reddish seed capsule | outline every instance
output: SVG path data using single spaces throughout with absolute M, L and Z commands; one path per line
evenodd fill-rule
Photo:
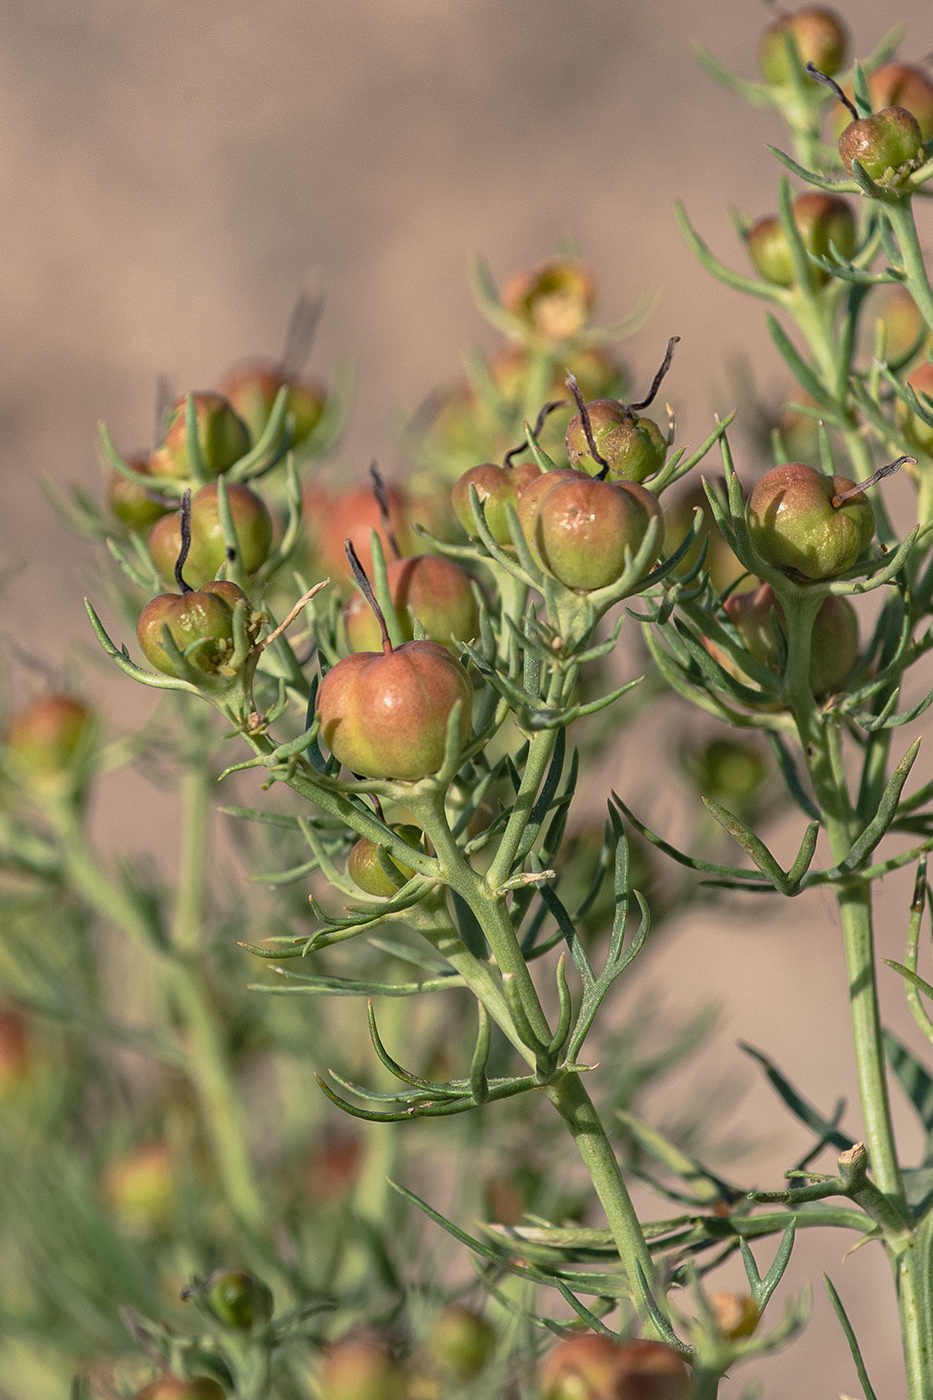
M 460 744 L 466 744 L 471 728 L 472 685 L 465 669 L 445 648 L 433 642 L 413 641 L 383 653 L 359 652 L 344 658 L 327 673 L 318 691 L 317 704 L 323 741 L 341 764 L 364 777 L 416 781 L 437 772 L 443 762 L 449 717 L 456 703 L 460 702 Z
M 318 1377 L 318 1393 L 321 1400 L 404 1400 L 407 1388 L 404 1373 L 393 1358 L 389 1342 L 376 1332 L 367 1330 L 345 1336 L 327 1348 Z
M 455 641 L 470 641 L 478 635 L 479 615 L 469 575 L 453 562 L 440 556 L 422 555 L 393 561 L 387 567 L 388 587 L 405 640 L 412 640 L 415 618 L 420 621 L 427 639 L 454 648 Z M 381 630 L 370 606 L 360 593 L 350 599 L 344 613 L 348 643 L 352 651 L 372 651 L 381 645 Z
M 886 107 L 901 107 L 916 117 L 924 143 L 933 137 L 933 83 L 923 70 L 912 65 L 895 62 L 883 65 L 867 76 L 868 93 L 874 112 Z M 837 138 L 848 123 L 849 117 L 841 104 L 835 111 L 832 125 Z M 850 100 L 855 96 L 850 83 L 843 88 Z
M 861 492 L 834 508 L 832 499 L 853 489 L 854 483 L 843 477 L 828 477 L 801 463 L 788 463 L 770 470 L 756 485 L 747 504 L 746 519 L 752 542 L 763 559 L 774 567 L 815 580 L 831 579 L 852 569 L 874 535 L 875 521 L 870 501 Z
M 135 1400 L 225 1400 L 225 1391 L 219 1383 L 211 1378 L 201 1377 L 185 1380 L 170 1376 L 163 1376 L 151 1382 L 136 1393 Z
M 77 700 L 67 695 L 53 694 L 38 697 L 8 720 L 5 731 L 8 754 L 21 776 L 35 778 L 51 777 L 65 772 L 92 733 L 95 723 L 91 712 Z
M 823 258 L 829 258 L 831 243 L 846 258 L 851 258 L 856 250 L 857 235 L 855 219 L 850 207 L 844 199 L 812 192 L 799 197 L 792 205 L 793 219 L 807 251 Z M 775 285 L 791 287 L 796 281 L 791 253 L 781 222 L 776 216 L 766 216 L 756 222 L 747 234 L 749 254 L 756 269 L 765 280 Z M 811 264 L 812 276 L 818 286 L 829 282 L 830 274 Z
M 470 535 L 476 536 L 476 527 L 470 504 L 470 486 L 475 487 L 480 503 L 484 509 L 486 523 L 496 542 L 504 547 L 511 547 L 511 537 L 508 526 L 507 505 L 517 509 L 518 501 L 524 489 L 542 473 L 534 463 L 522 463 L 510 469 L 486 462 L 470 469 L 461 476 L 453 487 L 452 500 L 455 513 L 464 530 Z
M 890 182 L 892 178 L 917 167 L 923 161 L 923 144 L 919 125 L 915 117 L 902 107 L 890 106 L 862 119 L 852 121 L 844 130 L 838 142 L 839 154 L 848 173 L 852 174 L 853 162 L 857 161 L 871 179 L 877 182 Z
M 641 482 L 661 469 L 667 453 L 667 443 L 657 424 L 615 400 L 595 400 L 587 405 L 592 433 L 601 457 L 608 463 L 607 480 L 611 482 L 623 480 Z M 565 447 L 571 465 L 595 477 L 602 472 L 603 466 L 592 455 L 579 412 L 571 418 L 566 432 Z
M 252 361 L 239 366 L 228 373 L 221 384 L 221 392 L 248 427 L 253 443 L 257 441 L 267 426 L 276 397 L 283 387 L 288 388 L 286 413 L 294 418 L 293 445 L 298 447 L 308 438 L 320 419 L 326 400 L 326 389 L 318 382 L 284 378 L 280 366 L 262 361 Z
M 543 474 L 527 488 L 519 500 L 518 517 L 528 546 L 537 563 L 569 588 L 590 592 L 616 581 L 624 571 L 626 551 L 636 554 L 653 520 L 662 520 L 661 506 L 651 492 L 635 482 L 601 482 L 571 468 Z
M 579 261 L 568 259 L 554 259 L 532 270 L 517 273 L 506 283 L 501 295 L 503 305 L 524 321 L 545 340 L 558 341 L 577 335 L 587 321 L 595 300 L 595 282 L 589 270 Z
M 251 449 L 250 435 L 245 423 L 221 395 L 208 391 L 193 394 L 197 439 L 204 470 L 208 477 L 216 477 L 230 468 Z M 190 481 L 192 472 L 187 443 L 187 398 L 182 396 L 174 404 L 163 443 L 150 455 L 151 473 Z
M 642 1340 L 618 1343 L 606 1337 L 589 1334 L 565 1338 L 545 1357 L 540 1376 L 542 1400 L 689 1400 L 692 1390 L 687 1369 L 682 1359 L 673 1349 L 661 1343 Z
M 137 626 L 137 637 L 144 654 L 156 669 L 170 676 L 179 676 L 179 669 L 164 645 L 162 628 L 166 628 L 182 655 L 193 642 L 204 643 L 189 656 L 190 665 L 208 677 L 218 676 L 230 661 L 234 648 L 234 608 L 239 601 L 247 602 L 248 634 L 254 637 L 259 625 L 259 615 L 249 613 L 246 595 L 233 582 L 215 581 L 184 594 L 162 594 L 151 600 L 142 611 Z
M 191 544 L 184 566 L 185 581 L 195 589 L 213 580 L 227 559 L 226 546 L 220 515 L 217 484 L 208 484 L 191 496 Z M 231 483 L 226 485 L 226 492 L 245 574 L 251 575 L 265 562 L 271 547 L 273 531 L 271 518 L 263 500 L 245 485 Z M 149 554 L 162 578 L 169 582 L 174 580 L 175 565 L 181 551 L 181 513 L 176 511 L 157 522 L 149 536 L 148 545 Z
M 796 45 L 802 64 L 812 63 L 823 73 L 832 76 L 844 66 L 848 41 L 847 32 L 839 17 L 831 10 L 817 6 L 806 6 L 794 12 L 782 14 L 763 34 L 759 43 L 759 61 L 762 74 L 767 82 L 779 86 L 790 82 L 791 75 L 784 35 L 791 35 Z
M 859 638 L 857 614 L 847 599 L 829 595 L 821 605 L 813 626 L 809 680 L 814 696 L 821 698 L 837 690 L 849 675 L 858 659 Z M 755 592 L 731 595 L 725 604 L 725 609 L 749 654 L 758 663 L 777 673 L 780 667 L 780 654 L 771 619 L 772 610 L 783 623 L 784 612 L 770 585 L 762 584 Z M 735 669 L 725 657 L 718 656 L 728 670 Z M 716 648 L 709 649 L 718 655 Z

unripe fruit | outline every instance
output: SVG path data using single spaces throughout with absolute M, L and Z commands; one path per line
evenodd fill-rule
M 626 549 L 636 554 L 653 520 L 662 520 L 661 506 L 651 492 L 637 483 L 625 481 L 613 483 L 598 481 L 578 471 L 566 469 L 544 474 L 527 488 L 519 500 L 518 517 L 528 546 L 537 563 L 569 588 L 591 591 L 615 582 L 624 571 Z
M 846 31 L 839 17 L 831 10 L 815 6 L 807 6 L 793 13 L 782 14 L 777 21 L 766 30 L 759 41 L 759 61 L 762 74 L 766 81 L 774 85 L 782 85 L 789 82 L 791 76 L 784 36 L 789 33 L 794 39 L 802 64 L 813 63 L 819 70 L 828 75 L 836 74 L 844 65 L 848 40 Z
M 720 1329 L 726 1337 L 735 1340 L 751 1336 L 757 1325 L 760 1314 L 754 1299 L 748 1295 L 740 1295 L 728 1292 L 718 1292 L 710 1295 L 708 1301 Z
M 910 444 L 927 455 L 933 454 L 933 428 L 898 399 L 896 407 L 896 418 Z M 933 398 L 933 363 L 925 359 L 907 378 L 907 382 L 915 391 L 920 402 L 924 406 L 924 396 Z
M 207 391 L 193 394 L 198 441 L 204 471 L 208 477 L 216 477 L 230 468 L 251 449 L 250 435 L 246 425 L 225 398 L 219 394 Z M 183 396 L 174 404 L 163 443 L 151 454 L 150 463 L 153 474 L 169 476 L 181 480 L 191 480 L 192 472 L 187 443 L 187 399 Z
M 684 765 L 700 793 L 728 806 L 737 811 L 747 806 L 753 799 L 767 776 L 768 768 L 762 755 L 749 741 L 729 738 L 713 738 L 694 751 L 685 750 L 682 755 Z M 726 660 L 715 648 L 707 647 L 722 664 Z
M 434 642 L 414 641 L 381 653 L 361 652 L 345 657 L 328 672 L 319 688 L 316 705 L 324 742 L 340 763 L 364 777 L 416 781 L 438 771 L 444 759 L 448 719 L 456 703 L 460 701 L 460 743 L 464 746 L 470 734 L 472 687 L 468 674 L 445 648 Z
M 368 894 L 389 898 L 394 897 L 401 885 L 394 882 L 383 868 L 379 858 L 380 847 L 374 842 L 362 837 L 351 849 L 347 864 L 347 873 L 357 886 Z M 417 849 L 422 835 L 421 828 L 411 824 L 402 824 L 392 827 L 396 834 L 412 848 Z M 392 857 L 394 863 L 398 868 L 403 883 L 412 878 L 415 872 L 412 868 Z
M 326 392 L 322 384 L 285 378 L 277 365 L 257 361 L 238 366 L 225 377 L 221 385 L 221 392 L 246 424 L 254 443 L 258 440 L 268 423 L 276 397 L 283 387 L 288 387 L 286 414 L 294 418 L 292 446 L 300 446 L 308 437 L 320 419 L 326 399 Z
M 857 615 L 849 600 L 830 595 L 822 604 L 813 625 L 809 679 L 815 697 L 820 698 L 838 689 L 851 672 L 858 658 L 859 637 Z M 724 607 L 751 657 L 760 664 L 777 673 L 780 666 L 780 657 L 771 619 L 772 609 L 783 624 L 784 612 L 770 585 L 762 584 L 755 592 L 730 596 Z
M 509 468 L 487 463 L 471 468 L 458 479 L 452 490 L 452 502 L 457 518 L 468 535 L 475 536 L 476 528 L 470 504 L 470 487 L 474 486 L 485 514 L 486 523 L 496 542 L 504 547 L 511 545 L 506 508 L 509 504 L 516 509 L 521 492 L 542 473 L 534 463 L 525 463 Z
M 524 321 L 544 339 L 558 341 L 577 335 L 587 321 L 595 300 L 595 283 L 589 270 L 576 260 L 556 259 L 546 262 L 534 270 L 518 272 L 506 283 L 501 295 L 502 305 Z
M 184 566 L 184 577 L 191 587 L 198 588 L 215 579 L 222 564 L 228 562 L 222 524 L 220 518 L 217 484 L 208 484 L 191 496 L 191 544 Z M 226 484 L 226 493 L 239 547 L 243 570 L 248 575 L 253 574 L 267 559 L 272 541 L 272 522 L 267 508 L 261 498 L 243 484 Z M 181 549 L 181 513 L 177 511 L 157 522 L 149 536 L 148 547 L 150 556 L 161 576 L 168 582 L 173 582 L 175 566 Z
M 875 520 L 870 501 L 860 492 L 834 508 L 832 499 L 853 489 L 854 483 L 843 477 L 827 477 L 802 463 L 788 463 L 770 470 L 756 485 L 746 507 L 747 526 L 755 548 L 767 564 L 815 580 L 835 578 L 853 568 L 874 535 Z
M 4 734 L 8 755 L 18 775 L 27 781 L 40 781 L 64 775 L 74 760 L 89 742 L 95 727 L 93 715 L 84 705 L 68 695 L 54 694 L 38 697 L 8 720 Z
M 166 626 L 180 653 L 197 640 L 204 643 L 188 658 L 190 665 L 207 676 L 216 676 L 230 660 L 234 647 L 234 608 L 241 599 L 248 604 L 245 594 L 231 581 L 215 581 L 183 594 L 162 594 L 151 600 L 142 611 L 137 626 L 137 637 L 144 654 L 156 669 L 170 676 L 176 676 L 176 665 L 164 646 L 161 630 Z M 249 634 L 253 637 L 258 628 L 258 615 L 247 612 Z
M 903 108 L 891 105 L 870 116 L 851 122 L 843 131 L 838 144 L 839 154 L 848 173 L 852 173 L 853 162 L 857 160 L 870 178 L 877 182 L 889 182 L 900 172 L 917 168 L 923 159 L 923 144 L 919 125 L 915 117 Z
M 393 1358 L 387 1342 L 376 1333 L 366 1332 L 346 1336 L 330 1346 L 325 1354 L 318 1378 L 318 1394 L 321 1400 L 404 1400 L 406 1387 L 404 1374 Z
M 150 1142 L 111 1163 L 105 1172 L 102 1183 L 102 1193 L 107 1204 L 125 1227 L 133 1232 L 146 1234 L 165 1226 L 173 1213 L 176 1199 L 169 1152 L 162 1142 Z
M 169 1376 L 163 1376 L 150 1383 L 137 1392 L 135 1400 L 225 1400 L 225 1391 L 217 1381 L 206 1377 L 199 1377 L 189 1380 L 184 1380 Z
M 441 1373 L 455 1382 L 466 1382 L 478 1375 L 492 1356 L 497 1342 L 496 1330 L 490 1322 L 474 1310 L 459 1304 L 450 1304 L 444 1308 L 432 1325 L 427 1342 L 427 1351 Z
M 855 218 L 849 205 L 843 199 L 819 193 L 808 193 L 795 200 L 792 206 L 793 219 L 807 251 L 824 258 L 830 257 L 830 243 L 846 258 L 851 259 L 856 249 L 857 237 Z M 765 280 L 775 285 L 790 287 L 796 283 L 790 248 L 780 221 L 776 216 L 767 216 L 757 221 L 747 234 L 749 253 L 756 269 Z M 817 286 L 829 282 L 830 274 L 811 264 L 812 274 Z
M 107 487 L 107 497 L 109 508 L 115 517 L 130 528 L 142 532 L 170 511 L 173 507 L 148 492 L 144 485 L 130 481 L 114 470 L 110 472 Z M 152 459 L 148 456 L 137 455 L 127 459 L 127 464 L 142 475 L 151 475 L 153 470 Z
M 887 107 L 900 107 L 912 114 L 917 120 L 923 141 L 929 141 L 933 135 L 933 86 L 928 75 L 920 68 L 902 63 L 895 62 L 883 65 L 867 76 L 868 93 L 874 111 Z M 840 105 L 832 125 L 837 139 L 848 122 L 846 111 Z M 847 85 L 844 90 L 849 98 L 853 97 L 851 85 Z
M 440 556 L 423 555 L 392 561 L 387 567 L 388 588 L 405 641 L 413 639 L 414 620 L 418 618 L 428 639 L 450 647 L 453 641 L 469 641 L 476 637 L 479 629 L 479 614 L 469 575 L 452 561 Z M 381 645 L 381 632 L 378 622 L 365 598 L 359 593 L 352 597 L 344 612 L 348 643 L 352 651 L 374 650 Z
M 245 1270 L 227 1271 L 216 1271 L 206 1282 L 207 1302 L 219 1319 L 235 1330 L 248 1331 L 269 1321 L 273 1311 L 273 1298 L 270 1288 Z
M 600 454 L 608 465 L 606 479 L 612 482 L 620 480 L 641 482 L 663 466 L 667 451 L 667 443 L 657 424 L 652 420 L 613 400 L 597 400 L 587 405 L 593 436 Z M 592 457 L 579 412 L 570 419 L 565 440 L 566 452 L 571 465 L 594 476 L 603 472 L 603 466 Z

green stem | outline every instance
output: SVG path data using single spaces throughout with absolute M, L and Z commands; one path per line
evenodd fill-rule
M 872 926 L 871 885 L 854 875 L 836 887 L 842 927 L 848 978 L 854 1050 L 865 1126 L 866 1141 L 874 1177 L 879 1189 L 904 1213 L 905 1199 L 894 1139 L 880 1025 Z M 838 864 L 846 857 L 856 834 L 856 825 L 842 769 L 839 730 L 819 711 L 809 685 L 812 625 L 824 597 L 821 589 L 798 590 L 783 599 L 788 627 L 788 656 L 785 685 L 814 788 L 823 815 L 833 859 Z
M 919 241 L 910 198 L 908 197 L 885 205 L 885 213 L 893 230 L 902 254 L 904 270 L 907 274 L 906 285 L 914 299 L 928 327 L 933 331 L 933 294 Z
M 668 1339 L 645 1308 L 639 1283 L 640 1268 L 659 1312 L 663 1315 L 667 1309 L 666 1299 L 655 1287 L 655 1267 L 616 1157 L 597 1112 L 578 1073 L 569 1071 L 545 1090 L 572 1134 L 602 1206 L 622 1263 L 630 1283 L 643 1331 L 648 1338 L 662 1341 Z

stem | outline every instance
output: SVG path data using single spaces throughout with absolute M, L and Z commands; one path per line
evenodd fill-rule
M 638 1272 L 640 1267 L 657 1308 L 663 1315 L 667 1309 L 666 1299 L 656 1294 L 654 1264 L 614 1152 L 596 1110 L 578 1073 L 570 1071 L 545 1091 L 568 1127 L 587 1169 L 604 1211 L 623 1266 L 630 1283 L 643 1331 L 652 1340 L 666 1341 L 667 1337 L 645 1309 L 638 1280 Z
M 871 886 L 854 874 L 836 887 L 848 975 L 853 1041 L 868 1151 L 877 1187 L 905 1214 L 906 1207 L 891 1118 L 878 1003 L 872 927 Z M 818 711 L 808 682 L 813 621 L 825 595 L 819 589 L 799 590 L 782 599 L 788 626 L 788 655 L 785 685 L 814 788 L 823 815 L 833 859 L 837 864 L 846 857 L 856 833 L 856 825 L 842 769 L 838 729 Z
M 885 205 L 885 213 L 897 239 L 903 259 L 904 270 L 907 275 L 906 284 L 918 307 L 928 327 L 933 331 L 933 294 L 921 250 L 910 199 L 908 197 Z

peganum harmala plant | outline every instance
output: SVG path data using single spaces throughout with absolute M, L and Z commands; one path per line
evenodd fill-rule
M 932 696 L 901 708 L 905 677 L 933 645 L 933 403 L 929 357 L 933 300 L 912 210 L 933 172 L 924 88 L 882 81 L 892 44 L 844 77 L 845 29 L 831 12 L 812 7 L 779 18 L 762 40 L 763 84 L 749 84 L 704 61 L 729 86 L 788 119 L 796 155 L 774 152 L 804 192 L 781 178 L 777 214 L 737 224 L 759 278 L 730 271 L 680 218 L 701 263 L 730 287 L 770 303 L 769 329 L 806 401 L 792 407 L 813 422 L 812 461 L 791 462 L 776 429 L 775 464 L 756 484 L 735 466 L 725 420 L 689 455 L 646 414 L 671 363 L 675 337 L 644 400 L 622 402 L 622 377 L 588 327 L 593 287 L 574 259 L 560 259 L 496 292 L 482 268 L 476 278 L 482 306 L 513 343 L 500 363 L 473 360 L 471 384 L 431 415 L 420 453 L 422 522 L 416 531 L 375 473 L 372 523 L 338 555 L 321 496 L 306 490 L 313 545 L 302 525 L 300 410 L 286 375 L 248 430 L 218 396 L 186 395 L 144 468 L 124 460 L 103 435 L 128 533 L 110 548 L 137 591 L 137 640 L 153 671 L 139 666 L 88 608 L 100 644 L 126 675 L 175 696 L 202 751 L 218 738 L 205 703 L 252 755 L 229 763 L 222 777 L 254 769 L 301 800 L 297 813 L 268 801 L 236 815 L 301 840 L 305 852 L 278 880 L 313 880 L 312 921 L 249 944 L 274 969 L 257 990 L 289 1000 L 328 995 L 369 999 L 368 1030 L 384 1088 L 365 1088 L 336 1073 L 319 1081 L 328 1099 L 359 1119 L 386 1125 L 547 1104 L 578 1150 L 607 1223 L 596 1227 L 540 1216 L 470 1232 L 400 1184 L 398 1192 L 475 1253 L 483 1282 L 503 1309 L 562 1336 L 538 1372 L 472 1334 L 462 1370 L 400 1368 L 386 1338 L 349 1333 L 332 1348 L 312 1384 L 323 1400 L 341 1395 L 364 1353 L 375 1395 L 518 1394 L 557 1400 L 635 1397 L 650 1382 L 658 1396 L 709 1400 L 738 1363 L 780 1346 L 804 1324 L 808 1301 L 798 1297 L 771 1326 L 762 1321 L 802 1228 L 839 1228 L 882 1245 L 898 1293 L 910 1400 L 933 1398 L 933 1197 L 930 1153 L 914 1168 L 903 1163 L 891 1122 L 888 1073 L 901 1080 L 930 1138 L 931 1071 L 880 1026 L 872 921 L 874 885 L 891 869 L 917 864 L 904 963 L 894 964 L 921 1032 L 933 1044 L 932 987 L 918 972 L 933 783 L 905 795 L 920 741 L 902 751 L 895 731 L 921 718 Z M 858 1141 L 811 1106 L 768 1061 L 769 1078 L 814 1138 L 783 1190 L 748 1192 L 628 1111 L 621 1114 L 633 1159 L 623 1163 L 595 1095 L 587 1040 L 607 1019 L 610 993 L 647 941 L 652 915 L 633 878 L 628 828 L 716 886 L 773 899 L 824 886 L 839 902 L 863 1125 Z M 572 727 L 634 695 L 637 679 L 611 687 L 598 667 L 639 626 L 658 681 L 738 731 L 761 730 L 803 822 L 797 857 L 785 870 L 745 818 L 710 797 L 705 807 L 746 857 L 734 866 L 681 851 L 638 819 L 631 794 L 613 795 L 591 887 L 576 890 L 563 846 L 579 770 Z M 274 1356 L 335 1297 L 308 1302 L 275 1246 L 242 1137 L 196 948 L 204 884 L 195 856 L 209 793 L 204 766 L 191 778 L 189 863 L 166 961 L 179 1012 L 205 1052 L 195 1069 L 224 1191 L 256 1269 L 291 1306 L 275 1314 L 253 1276 L 195 1279 L 189 1296 L 209 1323 L 209 1339 L 180 1338 L 134 1316 L 135 1336 L 175 1374 L 145 1388 L 149 1397 L 204 1394 L 308 1394 L 301 1379 L 275 1371 Z M 78 811 L 74 791 L 55 807 L 69 878 L 90 902 L 149 940 L 165 936 L 141 895 L 106 885 L 67 819 Z M 425 998 L 449 1001 L 450 1042 L 433 1073 L 414 1066 L 400 1006 Z M 685 536 L 665 529 L 666 493 L 717 448 L 724 474 Z M 651 1158 L 681 1210 L 672 1219 L 639 1220 L 624 1170 Z M 892 354 L 883 316 L 863 350 L 877 287 L 909 294 L 916 331 Z M 917 523 L 899 539 L 878 488 L 900 466 L 917 482 Z M 749 1288 L 742 1298 L 710 1287 L 716 1266 L 740 1250 Z M 602 945 L 581 931 L 611 869 L 611 926 Z M 829 1286 L 865 1396 L 876 1394 L 838 1293 Z M 883 599 L 867 644 L 859 646 L 856 600 L 872 591 Z M 360 603 L 346 602 L 353 577 L 374 614 L 376 642 L 356 641 Z M 452 494 L 459 536 L 429 472 L 464 467 Z M 706 563 L 723 543 L 739 563 L 723 589 Z M 527 1286 L 556 1290 L 563 1310 L 538 1317 Z M 824 121 L 838 98 L 847 114 L 837 145 L 823 140 Z M 411 969 L 404 980 L 371 962 L 373 947 Z M 763 1274 L 750 1241 L 776 1240 Z M 903 832 L 915 843 L 890 855 L 881 843 Z M 463 460 L 478 437 L 493 461 Z M 834 1172 L 812 1166 L 828 1148 L 838 1154 Z M 441 560 L 457 571 L 448 607 Z M 274 535 L 264 493 L 285 519 Z M 821 832 L 831 861 L 814 867 Z

